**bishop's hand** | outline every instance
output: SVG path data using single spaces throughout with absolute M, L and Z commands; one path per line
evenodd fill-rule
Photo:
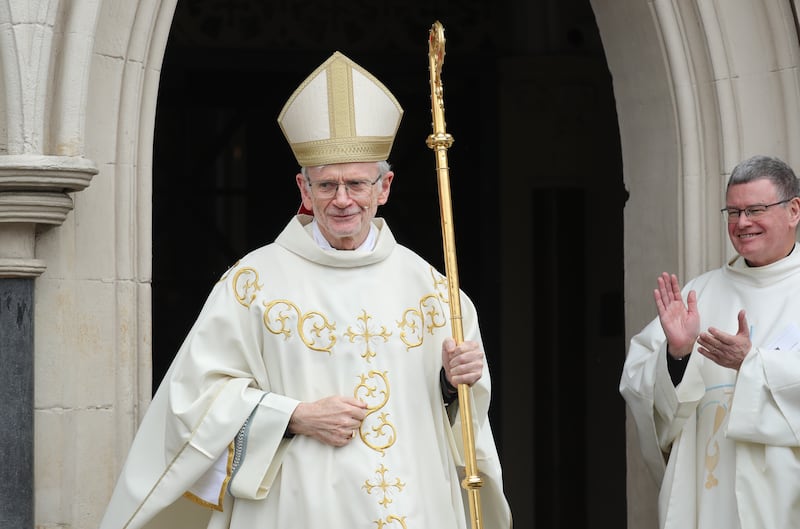
M 445 370 L 445 375 L 448 382 L 454 387 L 458 387 L 459 384 L 466 384 L 471 386 L 480 379 L 483 373 L 484 361 L 484 353 L 480 348 L 478 343 L 474 341 L 465 341 L 458 345 L 455 342 L 452 338 L 446 338 L 442 345 L 442 363 Z
M 363 420 L 367 413 L 367 404 L 353 397 L 331 396 L 312 402 L 302 402 L 297 405 L 288 425 L 288 432 L 292 434 L 309 436 L 323 443 L 339 447 L 346 445 L 355 438 Z

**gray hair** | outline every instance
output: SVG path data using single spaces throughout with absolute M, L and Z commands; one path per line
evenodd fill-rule
M 377 162 L 378 169 L 379 173 L 379 179 L 383 177 L 387 173 L 392 169 L 388 161 L 383 160 Z M 308 174 L 308 170 L 312 167 L 301 167 L 301 173 L 304 177 L 306 181 L 310 183 L 310 179 Z M 319 166 L 314 167 L 324 167 L 324 165 Z
M 766 179 L 772 182 L 775 187 L 780 200 L 789 200 L 800 195 L 800 184 L 793 170 L 783 161 L 775 157 L 756 155 L 739 163 L 733 170 L 727 184 L 726 191 L 732 186 L 762 179 Z

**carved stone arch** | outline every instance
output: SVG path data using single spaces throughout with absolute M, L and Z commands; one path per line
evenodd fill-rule
M 37 279 L 35 312 L 36 524 L 96 527 L 142 413 L 150 398 L 151 161 L 154 120 L 161 62 L 177 0 L 0 0 L 0 183 L 13 190 L 0 205 L 0 249 L 0 271 Z M 688 276 L 720 264 L 729 252 L 717 210 L 727 175 L 738 160 L 756 152 L 776 153 L 797 168 L 800 164 L 800 108 L 797 24 L 792 1 L 715 2 L 710 0 L 591 0 L 614 81 L 626 184 L 630 197 L 625 210 L 625 256 L 626 330 L 630 336 L 654 313 L 647 295 L 656 274 L 667 268 Z M 629 527 L 654 527 L 654 486 L 637 466 L 635 439 L 629 438 Z M 400 26 L 390 26 L 400 39 L 406 34 Z
M 768 0 L 750 2 L 591 0 L 614 82 L 623 158 L 624 178 L 630 197 L 625 209 L 625 264 L 626 336 L 631 337 L 655 315 L 649 295 L 656 275 L 663 271 L 675 271 L 684 280 L 722 264 L 732 253 L 720 215 L 725 185 L 732 168 L 743 159 L 757 153 L 777 155 L 794 167 L 800 166 L 800 84 L 797 71 L 800 61 L 796 14 L 790 2 Z M 635 434 L 629 426 L 628 443 L 628 527 L 656 527 L 656 485 L 641 465 Z
M 112 226 L 103 233 L 109 256 L 97 272 L 101 275 L 110 274 L 114 279 L 112 289 L 102 293 L 104 304 L 110 313 L 114 331 L 109 337 L 109 392 L 102 398 L 111 404 L 111 425 L 101 433 L 112 438 L 105 443 L 115 448 L 107 467 L 114 470 L 101 485 L 105 495 L 109 496 L 136 430 L 152 396 L 151 325 L 152 154 L 155 116 L 162 62 L 177 0 L 114 0 L 100 3 L 91 59 L 90 90 L 86 111 L 87 121 L 86 149 L 101 169 L 98 177 L 107 176 L 106 185 L 86 201 L 84 213 L 95 223 L 104 219 Z M 88 236 L 78 228 L 74 236 L 83 238 Z M 101 215 L 97 216 L 95 208 L 101 208 Z M 95 516 L 103 516 L 101 507 Z
M 150 249 L 151 223 L 150 199 L 153 126 L 161 64 L 176 0 L 0 0 L 0 281 L 27 281 L 36 288 L 18 289 L 34 301 L 32 338 L 28 357 L 33 366 L 33 404 L 16 394 L 10 401 L 13 407 L 30 408 L 36 434 L 22 440 L 34 453 L 31 479 L 26 478 L 27 467 L 8 483 L 14 496 L 4 499 L 4 505 L 19 505 L 19 518 L 3 518 L 14 526 L 50 526 L 97 527 L 144 408 L 150 399 Z M 26 494 L 25 482 L 36 483 L 34 494 Z M 17 426 L 4 421 L 6 432 Z

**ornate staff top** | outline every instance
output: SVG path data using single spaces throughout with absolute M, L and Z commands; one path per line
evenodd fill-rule
M 431 88 L 431 103 L 433 123 L 433 134 L 428 138 L 427 145 L 432 149 L 439 147 L 449 148 L 453 142 L 452 136 L 447 133 L 444 115 L 443 85 L 441 75 L 445 54 L 445 43 L 444 28 L 440 22 L 436 20 L 431 29 L 429 35 L 429 64 Z

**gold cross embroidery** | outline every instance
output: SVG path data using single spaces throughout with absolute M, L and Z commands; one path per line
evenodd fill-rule
M 356 332 L 349 326 L 345 335 L 349 338 L 351 343 L 355 343 L 357 338 L 362 340 L 365 344 L 366 348 L 365 352 L 361 355 L 367 362 L 371 362 L 371 359 L 377 355 L 371 348 L 371 343 L 373 339 L 378 339 L 383 338 L 383 342 L 387 342 L 392 333 L 387 331 L 385 326 L 380 326 L 380 332 L 370 329 L 369 320 L 372 318 L 362 308 L 362 315 L 357 318 L 362 322 L 359 326 L 361 332 Z
M 383 495 L 382 499 L 378 503 L 385 508 L 394 501 L 388 496 L 393 488 L 397 490 L 397 492 L 401 492 L 405 486 L 399 478 L 395 478 L 394 482 L 387 481 L 386 476 L 388 470 L 382 463 L 375 473 L 379 475 L 378 481 L 374 483 L 368 480 L 362 486 L 368 494 L 372 494 L 372 490 L 379 489 Z

